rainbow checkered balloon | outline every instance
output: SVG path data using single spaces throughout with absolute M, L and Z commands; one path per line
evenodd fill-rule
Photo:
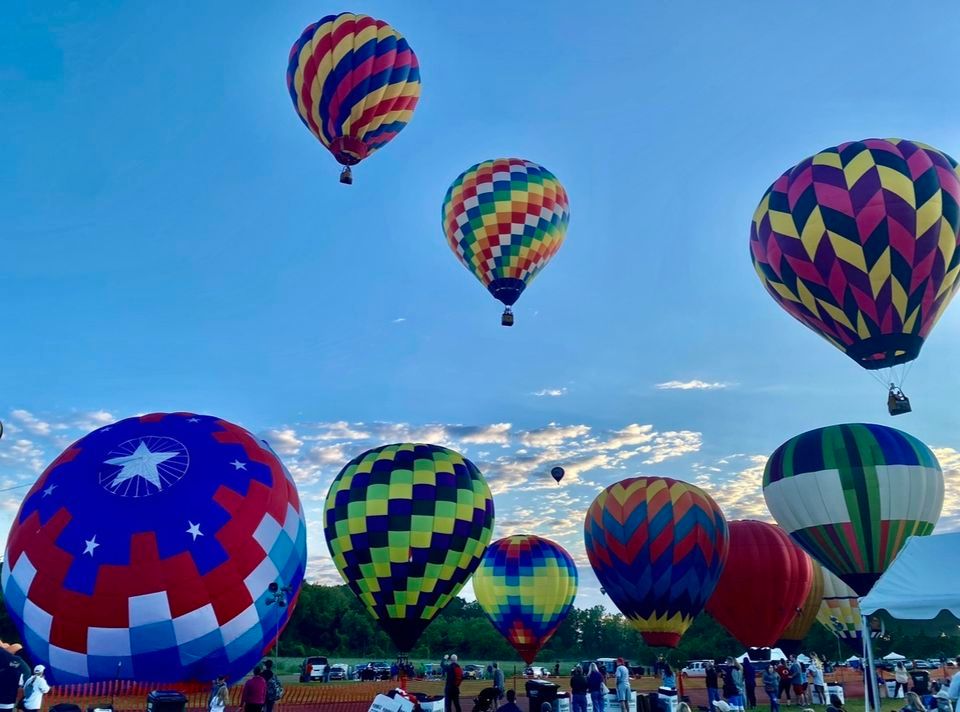
M 404 443 L 381 446 L 363 453 L 346 464 L 332 483 L 325 502 L 324 531 L 331 556 L 345 582 L 392 639 L 399 652 L 408 653 L 437 613 L 457 594 L 479 564 L 492 535 L 494 508 L 491 492 L 477 466 L 457 452 L 437 445 Z
M 526 287 L 558 251 L 564 240 L 569 220 L 569 202 L 564 188 L 549 170 L 532 162 L 516 158 L 502 158 L 478 163 L 460 174 L 447 191 L 442 207 L 442 224 L 449 246 L 463 265 L 500 301 L 509 308 L 516 302 Z
M 571 555 L 555 542 L 533 535 L 515 535 L 496 541 L 489 546 L 479 567 L 473 577 L 474 590 L 478 602 L 495 627 L 518 652 L 527 664 L 531 664 L 539 651 L 551 638 L 572 607 L 578 587 L 578 573 Z
M 296 111 L 305 125 L 342 165 L 354 165 L 381 148 L 401 131 L 411 119 L 420 95 L 420 78 L 417 58 L 404 37 L 387 23 L 362 14 L 342 13 L 327 16 L 307 27 L 291 48 L 287 73 L 287 86 Z
M 205 681 L 224 675 L 233 681 L 247 674 L 282 631 L 296 603 L 306 566 L 306 527 L 295 483 L 270 447 L 239 426 L 213 416 L 188 413 L 157 413 L 121 420 L 93 431 L 67 448 L 44 472 L 25 498 L 9 534 L 2 569 L 3 599 L 33 661 L 47 666 L 48 677 L 58 684 L 121 679 L 158 682 Z M 269 604 L 268 589 L 271 583 L 289 587 L 289 606 Z
M 783 309 L 867 369 L 880 369 L 916 359 L 925 340 L 960 285 L 960 178 L 954 158 L 922 143 L 898 139 L 865 139 L 825 149 L 785 172 L 765 193 L 752 219 L 750 245 L 753 264 L 765 288 Z
M 639 477 L 623 480 L 604 489 L 588 508 L 584 529 L 586 552 L 597 577 L 612 601 L 641 634 L 648 645 L 674 647 L 713 593 L 727 558 L 729 535 L 727 522 L 715 501 L 702 490 L 694 485 L 664 477 Z
M 763 479 L 763 494 L 771 514 L 799 545 L 862 596 L 866 594 L 911 536 L 930 535 L 939 519 L 944 499 L 944 477 L 936 456 L 924 443 L 904 432 L 881 425 L 853 423 L 823 427 L 795 436 L 777 448 L 767 461 Z

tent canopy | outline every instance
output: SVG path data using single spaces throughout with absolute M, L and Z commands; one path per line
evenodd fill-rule
M 903 656 L 895 652 L 892 652 L 887 655 L 883 657 L 883 660 L 892 661 L 897 661 L 906 660 L 905 656 Z
M 884 609 L 894 618 L 909 620 L 930 620 L 945 610 L 960 620 L 960 569 L 956 565 L 957 553 L 960 549 L 960 533 L 910 537 L 887 571 L 881 576 L 868 595 L 860 599 L 860 612 L 865 615 L 870 615 Z

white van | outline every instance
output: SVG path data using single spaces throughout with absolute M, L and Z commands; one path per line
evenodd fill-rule
M 713 661 L 700 660 L 702 661 L 689 661 L 685 667 L 681 670 L 681 674 L 686 677 L 705 677 L 707 665 L 708 663 L 712 663 Z

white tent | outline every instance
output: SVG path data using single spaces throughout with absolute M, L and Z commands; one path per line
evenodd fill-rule
M 892 661 L 901 661 L 906 659 L 905 657 L 895 652 L 892 652 L 882 657 L 883 660 Z
M 894 618 L 909 620 L 928 620 L 934 618 L 944 610 L 960 619 L 960 569 L 955 565 L 957 554 L 960 549 L 960 532 L 930 536 L 911 536 L 894 561 L 876 583 L 868 595 L 860 599 L 860 612 L 865 615 L 871 615 L 880 610 L 885 610 Z
M 779 648 L 774 648 L 770 649 L 765 648 L 761 649 L 765 652 L 769 649 L 770 654 L 768 659 L 776 661 L 781 659 L 786 660 L 788 656 Z M 745 652 L 735 658 L 742 663 L 747 657 L 749 652 Z M 752 657 L 751 657 L 751 662 L 759 662 Z
M 854 662 L 859 662 L 860 660 L 861 659 L 857 656 L 852 656 L 848 658 L 847 658 L 845 662 L 849 663 Z

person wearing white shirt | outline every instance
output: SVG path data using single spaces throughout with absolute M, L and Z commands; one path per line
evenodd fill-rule
M 948 691 L 948 695 L 954 707 L 955 712 L 960 712 L 960 672 L 958 672 L 953 675 Z
M 23 707 L 27 712 L 39 712 L 42 706 L 43 695 L 50 692 L 50 687 L 44 677 L 45 669 L 44 665 L 36 665 L 33 670 L 33 675 L 26 680 L 23 685 L 24 692 Z
M 615 674 L 616 689 L 618 701 L 620 702 L 621 712 L 629 712 L 630 694 L 631 690 L 629 680 L 629 669 L 627 668 L 624 660 L 620 657 Z

